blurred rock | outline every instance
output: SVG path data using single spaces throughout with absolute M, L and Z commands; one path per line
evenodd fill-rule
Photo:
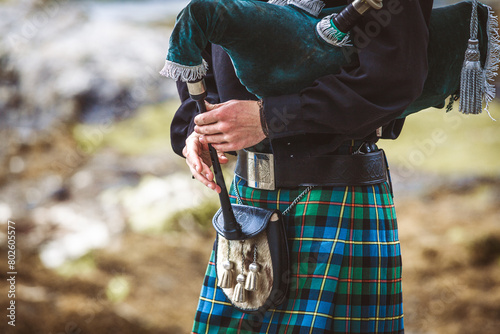
M 195 209 L 199 206 L 212 199 L 216 201 L 216 196 L 209 191 L 204 189 L 199 183 L 192 180 L 188 173 L 176 173 L 165 177 L 145 176 L 137 186 L 109 190 L 104 192 L 101 196 L 101 200 L 109 206 L 112 205 L 119 207 L 132 231 L 139 232 L 157 232 L 169 229 L 168 223 L 173 216 L 177 213 L 187 209 Z
M 174 82 L 160 76 L 158 72 L 162 67 L 168 45 L 169 26 L 150 23 L 144 17 L 142 23 L 115 20 L 111 22 L 104 17 L 94 14 L 84 2 L 71 2 L 66 0 L 40 1 L 0 1 L 0 32 L 3 37 L 0 44 L 0 130 L 2 134 L 0 148 L 0 162 L 4 161 L 22 143 L 32 144 L 37 141 L 39 131 L 50 132 L 55 123 L 71 124 L 77 120 L 92 122 L 103 122 L 109 119 L 119 119 L 129 117 L 140 105 L 160 101 L 174 94 Z
M 488 265 L 496 262 L 500 257 L 500 235 L 486 235 L 475 240 L 470 244 L 469 248 L 471 263 L 473 265 L 479 266 Z
M 51 224 L 56 227 L 50 241 L 46 242 L 41 248 L 40 255 L 41 259 L 45 266 L 52 268 L 58 267 L 68 260 L 78 258 L 84 255 L 90 250 L 96 248 L 102 248 L 108 245 L 111 237 L 117 231 L 111 231 L 109 222 L 104 222 L 100 218 L 95 216 L 94 212 L 86 213 L 84 208 L 74 204 L 57 204 L 47 208 L 39 208 L 35 210 L 34 215 L 35 221 L 37 225 L 44 225 Z

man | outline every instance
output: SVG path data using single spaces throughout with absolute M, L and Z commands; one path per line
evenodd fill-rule
M 375 144 L 379 138 L 396 139 L 404 123 L 396 119 L 421 92 L 427 73 L 428 24 L 433 0 L 384 0 L 384 12 L 369 12 L 352 32 L 352 40 L 358 51 L 350 65 L 343 68 L 341 73 L 318 78 L 311 86 L 293 95 L 268 97 L 259 101 L 239 83 L 229 58 L 220 47 L 214 45 L 203 54 L 211 70 L 205 79 L 208 91 L 208 112 L 198 116 L 194 102 L 190 101 L 185 84 L 177 84 L 182 103 L 174 118 L 171 128 L 172 145 L 176 153 L 184 156 L 194 178 L 215 191 L 221 191 L 213 179 L 207 147 L 208 142 L 218 150 L 220 163 L 228 162 L 224 152 L 239 151 L 239 159 L 245 159 L 248 151 L 267 153 L 273 161 L 273 186 L 248 184 L 249 174 L 260 172 L 239 167 L 231 191 L 237 187 L 245 204 L 283 210 L 309 185 L 316 186 L 285 218 L 290 246 L 291 270 L 290 290 L 284 303 L 257 319 L 233 309 L 217 286 L 213 256 L 207 270 L 193 329 L 194 333 L 237 331 L 263 333 L 404 333 L 401 286 L 401 262 L 396 220 L 389 179 L 378 180 L 366 158 L 378 153 L 375 170 L 387 169 Z M 346 1 L 327 1 L 327 6 L 345 5 Z

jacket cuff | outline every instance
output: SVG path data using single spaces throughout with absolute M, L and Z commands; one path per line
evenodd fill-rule
M 299 94 L 290 94 L 292 95 L 287 95 L 263 98 L 263 116 L 268 129 L 269 139 L 275 139 L 303 133 L 302 127 L 296 127 L 297 123 L 300 123 L 301 115 L 300 111 L 301 109 L 301 102 Z
M 194 119 L 191 119 L 189 124 L 186 138 L 190 136 L 194 131 L 195 123 L 194 124 Z

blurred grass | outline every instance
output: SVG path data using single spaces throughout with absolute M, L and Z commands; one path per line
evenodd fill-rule
M 458 112 L 458 103 L 455 103 L 454 110 L 448 113 L 441 109 L 431 108 L 411 115 L 407 118 L 401 136 L 396 140 L 382 140 L 379 144 L 386 152 L 391 165 L 407 172 L 422 171 L 438 174 L 498 176 L 500 171 L 500 123 L 492 120 L 485 111 L 479 115 L 464 115 Z M 132 118 L 115 123 L 107 129 L 104 125 L 88 124 L 77 124 L 73 130 L 73 136 L 82 150 L 88 153 L 93 153 L 104 146 L 113 149 L 119 153 L 127 155 L 154 154 L 170 148 L 169 128 L 173 114 L 178 106 L 177 100 L 170 100 L 164 103 L 142 107 Z M 492 117 L 500 119 L 500 102 L 496 101 L 489 106 Z
M 431 108 L 411 115 L 407 118 L 401 136 L 396 140 L 381 140 L 378 145 L 385 150 L 391 165 L 407 173 L 418 171 L 431 172 L 435 174 L 449 174 L 457 176 L 500 176 L 500 123 L 493 120 L 484 112 L 479 115 L 464 115 L 458 112 L 458 103 L 455 103 L 454 110 L 448 113 L 441 109 Z M 118 153 L 131 156 L 135 155 L 161 153 L 170 148 L 170 124 L 178 103 L 177 99 L 162 103 L 143 107 L 131 118 L 115 123 L 107 128 L 98 124 L 77 124 L 73 130 L 73 135 L 82 151 L 92 154 L 104 146 L 113 149 Z M 500 102 L 496 101 L 490 105 L 490 112 L 492 117 L 500 119 Z
M 212 229 L 212 218 L 220 206 L 218 201 L 208 200 L 195 207 L 186 209 L 177 212 L 169 218 L 164 227 L 164 231 L 185 231 L 191 233 L 196 232 L 205 235 L 211 235 Z M 229 183 L 227 177 L 225 183 Z
M 458 103 L 455 102 L 454 109 L 447 114 L 444 109 L 436 109 L 432 108 L 409 116 L 406 120 L 402 133 L 397 140 L 384 140 L 379 142 L 379 146 L 386 151 L 390 164 L 398 167 L 404 171 L 411 172 L 417 170 L 439 174 L 450 174 L 460 176 L 471 175 L 500 176 L 500 122 L 492 120 L 485 111 L 479 115 L 464 115 L 458 112 Z M 490 105 L 490 113 L 493 118 L 500 119 L 500 102 L 496 101 Z
M 129 155 L 149 154 L 164 151 L 167 146 L 170 150 L 170 125 L 173 115 L 178 105 L 177 100 L 170 100 L 163 103 L 159 104 L 145 106 L 139 109 L 133 117 L 109 125 L 103 124 L 77 124 L 73 129 L 73 135 L 79 146 L 83 151 L 90 154 L 96 152 L 99 148 L 106 147 L 114 149 L 119 153 Z
M 76 276 L 90 276 L 94 275 L 97 269 L 93 252 L 90 252 L 85 255 L 75 260 L 66 262 L 61 266 L 56 269 L 56 272 L 63 277 L 70 278 Z
M 130 284 L 126 278 L 122 276 L 114 276 L 108 283 L 106 290 L 106 295 L 108 299 L 114 303 L 120 302 L 126 299 L 129 294 L 131 289 Z

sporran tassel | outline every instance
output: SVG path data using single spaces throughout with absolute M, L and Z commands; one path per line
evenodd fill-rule
M 228 261 L 224 261 L 223 266 L 224 270 L 221 277 L 219 285 L 222 288 L 232 288 L 233 284 L 233 270 L 234 265 L 231 261 L 227 260 Z
M 482 101 L 485 90 L 484 84 L 485 80 L 485 72 L 481 66 L 480 59 L 479 42 L 477 38 L 478 29 L 477 0 L 474 0 L 472 5 L 471 30 L 470 39 L 469 39 L 461 74 L 460 93 L 460 100 L 459 111 L 465 114 L 478 114 L 482 112 Z
M 254 257 L 253 261 L 254 262 L 249 265 L 249 272 L 248 276 L 246 280 L 245 289 L 249 291 L 257 291 L 258 281 L 258 273 L 260 269 L 260 267 L 257 262 L 257 245 L 255 245 L 254 248 Z
M 246 291 L 244 287 L 246 279 L 246 276 L 243 274 L 239 274 L 237 277 L 237 282 L 238 282 L 234 290 L 233 299 L 236 302 L 242 303 L 246 302 Z
M 246 279 L 245 289 L 249 291 L 257 291 L 258 281 L 258 273 L 260 269 L 260 266 L 256 263 L 254 262 L 249 265 L 249 273 L 247 278 Z
M 233 297 L 234 302 L 244 303 L 247 299 L 245 287 L 246 275 L 243 273 L 245 272 L 244 267 L 245 260 L 244 245 L 245 240 L 241 240 L 241 248 L 242 246 L 241 253 L 241 272 L 237 277 L 237 282 L 236 286 L 234 290 Z
M 222 288 L 232 288 L 233 286 L 233 272 L 234 264 L 231 260 L 230 262 L 231 243 L 228 239 L 227 242 L 227 260 L 223 262 L 222 266 L 223 266 L 224 270 L 222 274 L 220 279 L 219 286 Z

